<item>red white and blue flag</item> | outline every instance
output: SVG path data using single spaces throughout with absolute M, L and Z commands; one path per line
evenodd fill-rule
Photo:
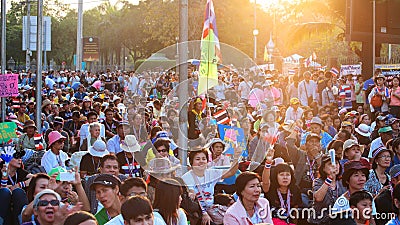
M 296 71 L 293 69 L 289 69 L 288 72 L 289 75 L 295 75 Z
M 335 67 L 332 67 L 330 71 L 330 72 L 336 76 L 340 75 L 339 74 L 338 68 L 337 70 Z

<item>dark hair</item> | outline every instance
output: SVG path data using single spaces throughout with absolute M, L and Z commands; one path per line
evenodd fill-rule
M 248 182 L 254 179 L 259 179 L 257 180 L 261 182 L 261 179 L 259 175 L 253 172 L 242 172 L 237 178 L 235 182 L 236 189 L 236 193 L 239 197 L 241 200 L 242 198 L 243 197 L 241 193 L 245 188 Z
M 397 214 L 399 210 L 399 207 L 398 209 L 394 203 L 394 201 L 396 198 L 399 202 L 400 200 L 400 184 L 399 182 L 394 186 L 392 194 L 393 205 L 393 209 L 397 209 Z
M 153 138 L 155 137 L 157 132 L 162 131 L 162 127 L 158 126 L 154 126 L 150 131 L 150 137 Z
M 169 141 L 161 139 L 159 139 L 154 142 L 154 147 L 157 149 L 162 146 L 164 146 L 168 151 L 170 147 L 169 145 Z
M 344 172 L 342 176 L 342 182 L 343 186 L 347 188 L 348 190 L 349 186 L 348 181 L 349 181 L 351 176 L 355 173 L 359 171 L 363 172 L 365 175 L 366 179 L 368 179 L 369 175 L 369 169 L 365 168 L 366 169 L 349 169 L 348 171 L 344 171 Z
M 72 117 L 79 118 L 80 116 L 80 112 L 78 111 L 73 111 L 72 113 Z
M 38 174 L 34 174 L 31 179 L 30 184 L 27 188 L 27 194 L 28 202 L 32 202 L 34 199 L 34 192 L 36 188 L 37 182 L 40 179 L 45 179 L 50 180 L 50 176 L 45 173 L 36 173 Z
M 332 161 L 329 155 L 324 155 L 322 158 L 320 167 L 319 168 L 320 179 L 325 180 L 327 177 L 327 175 L 325 171 L 324 170 L 326 164 Z M 339 166 L 339 173 L 336 177 L 340 176 L 342 173 L 342 166 Z M 335 157 L 335 160 L 336 164 L 340 165 L 339 160 L 339 159 Z M 336 180 L 338 180 L 337 178 Z
M 128 193 L 129 190 L 133 187 L 140 187 L 144 189 L 147 193 L 147 185 L 145 181 L 141 178 L 136 177 L 132 177 L 127 179 L 121 184 L 120 188 L 120 192 L 123 196 L 127 197 Z
M 360 190 L 362 191 L 357 191 L 351 194 L 349 201 L 350 206 L 354 206 L 356 207 L 359 202 L 363 200 L 370 200 L 372 203 L 373 199 L 372 195 L 368 192 L 364 190 Z
M 97 220 L 96 219 L 92 214 L 85 211 L 80 211 L 73 213 L 69 215 L 66 219 L 64 223 L 64 225 L 76 225 L 89 220 L 93 220 L 98 224 Z
M 167 224 L 177 224 L 178 215 L 177 211 L 180 207 L 179 202 L 179 196 L 181 196 L 183 192 L 179 182 L 173 179 L 168 179 L 158 182 L 155 191 L 155 196 L 153 205 L 155 210 L 156 208 Z
M 194 158 L 197 154 L 204 153 L 207 159 L 207 163 L 209 159 L 208 151 L 207 149 L 201 148 L 201 150 L 195 151 L 190 151 L 189 154 L 189 159 L 190 165 L 193 165 L 193 162 Z
M 346 140 L 350 139 L 351 135 L 351 134 L 348 130 L 342 129 L 340 129 L 339 132 L 341 132 L 345 134 L 345 138 Z
M 291 176 L 291 181 L 289 185 L 289 189 L 293 190 L 293 187 L 295 184 L 296 183 L 293 169 L 291 168 L 289 164 L 285 163 L 281 163 L 272 168 L 271 173 L 270 180 L 271 182 L 270 191 L 272 190 L 276 192 L 276 191 L 279 187 L 278 178 L 277 178 L 279 173 L 285 172 L 289 172 Z
M 104 165 L 105 161 L 110 160 L 114 160 L 118 162 L 118 158 L 115 156 L 117 155 L 110 154 L 103 156 L 100 160 L 100 167 L 104 167 Z
M 122 216 L 125 221 L 130 221 L 131 219 L 135 219 L 139 216 L 146 215 L 152 215 L 153 211 L 153 209 L 150 200 L 142 196 L 133 196 L 123 203 L 121 207 L 121 212 Z
M 98 117 L 98 115 L 95 111 L 91 111 L 87 114 L 87 118 L 88 118 L 94 115 L 94 116 Z
M 400 145 L 400 138 L 396 138 L 396 140 L 395 138 L 393 142 L 392 145 L 393 150 L 397 149 Z
M 230 206 L 230 204 L 233 200 L 233 199 L 231 195 L 222 193 L 219 193 L 214 196 L 214 203 L 217 204 L 225 206 Z
M 104 114 L 108 113 L 106 112 L 110 112 L 114 113 L 114 110 L 108 107 L 108 109 L 107 107 L 104 111 Z

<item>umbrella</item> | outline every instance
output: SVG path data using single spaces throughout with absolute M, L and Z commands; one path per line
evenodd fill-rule
M 78 89 L 81 84 L 80 82 L 75 82 L 70 86 L 76 91 Z

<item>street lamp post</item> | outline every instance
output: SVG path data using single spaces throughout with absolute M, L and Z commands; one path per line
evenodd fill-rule
M 254 41 L 254 54 L 253 58 L 255 62 L 257 58 L 257 36 L 259 33 L 258 29 L 254 29 L 253 31 Z
M 257 28 L 257 17 L 256 13 L 257 7 L 257 0 L 254 0 L 254 27 L 253 31 L 254 41 L 254 52 L 253 59 L 256 63 L 257 55 L 257 36 L 259 33 L 258 29 Z

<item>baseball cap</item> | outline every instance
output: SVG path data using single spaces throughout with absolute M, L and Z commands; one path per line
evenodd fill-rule
M 109 187 L 113 187 L 120 186 L 121 184 L 121 182 L 119 178 L 113 175 L 109 174 L 99 174 L 94 180 L 92 184 L 90 185 L 90 189 L 94 189 L 96 185 L 101 185 Z

